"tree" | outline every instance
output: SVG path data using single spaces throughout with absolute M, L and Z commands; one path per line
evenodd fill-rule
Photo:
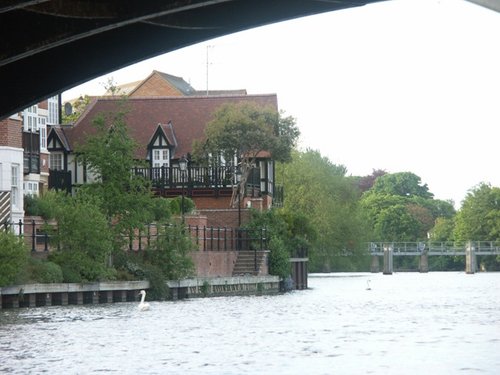
M 362 193 L 367 191 L 371 189 L 375 183 L 376 179 L 381 176 L 382 176 L 388 173 L 384 170 L 378 169 L 376 171 L 374 168 L 371 175 L 364 176 L 359 178 L 358 181 L 358 186 L 360 190 Z
M 28 251 L 21 238 L 19 238 L 12 233 L 4 230 L 0 230 L 0 287 L 10 285 L 16 282 L 16 277 L 27 263 L 29 255 Z
M 373 191 L 381 193 L 406 197 L 410 197 L 415 196 L 430 199 L 434 196 L 429 191 L 427 184 L 421 184 L 421 178 L 418 176 L 410 172 L 398 172 L 400 173 L 386 174 L 377 178 L 373 186 Z
M 284 212 L 295 212 L 305 216 L 314 230 L 318 235 L 310 240 L 310 270 L 314 272 L 329 272 L 333 270 L 353 270 L 359 268 L 363 268 L 365 260 L 363 256 L 364 242 L 368 240 L 371 234 L 367 227 L 359 209 L 359 191 L 350 178 L 346 177 L 347 169 L 342 165 L 336 165 L 317 151 L 309 150 L 305 152 L 293 152 L 292 162 L 280 167 L 281 176 L 285 190 Z M 354 256 L 346 257 L 341 255 L 348 251 Z
M 486 183 L 482 183 L 469 191 L 456 218 L 456 224 L 454 234 L 456 239 L 460 241 L 479 240 L 493 241 L 500 239 L 500 188 L 492 186 Z
M 63 112 L 62 119 L 62 124 L 70 124 L 76 122 L 77 120 L 90 103 L 91 99 L 88 95 L 84 95 L 86 96 L 81 96 L 75 100 L 71 106 L 71 113 L 67 113 Z M 69 104 L 71 103 L 66 103 L 65 106 Z
M 115 230 L 117 239 L 135 228 L 140 228 L 143 224 L 153 221 L 153 200 L 149 181 L 143 177 L 132 173 L 133 168 L 138 166 L 138 162 L 134 157 L 134 152 L 137 145 L 129 135 L 125 121 L 126 112 L 123 110 L 107 115 L 102 114 L 95 118 L 93 123 L 96 129 L 96 133 L 88 137 L 83 145 L 77 146 L 78 161 L 87 165 L 89 170 L 97 177 L 94 182 L 83 185 L 80 189 L 90 195 L 95 196 L 107 218 L 109 224 Z
M 104 214 L 99 209 L 100 204 L 95 198 L 80 190 L 75 197 L 59 192 L 54 196 L 48 195 L 52 208 L 50 219 L 54 219 L 57 223 L 57 231 L 50 236 L 55 239 L 54 244 L 57 249 L 50 254 L 50 260 L 59 265 L 63 272 L 63 278 L 65 282 L 71 282 L 94 281 L 107 279 L 112 271 L 106 266 L 113 247 L 113 236 Z
M 237 196 L 243 196 L 246 182 L 258 156 L 267 153 L 276 161 L 285 162 L 291 160 L 291 152 L 299 135 L 299 131 L 292 117 L 284 117 L 273 108 L 264 108 L 252 103 L 224 104 L 216 112 L 212 121 L 207 124 L 204 140 L 196 140 L 193 145 L 194 155 L 197 160 L 208 160 L 209 156 L 222 156 L 226 160 L 233 160 L 237 157 L 240 163 L 241 180 L 233 194 L 232 207 L 237 203 Z

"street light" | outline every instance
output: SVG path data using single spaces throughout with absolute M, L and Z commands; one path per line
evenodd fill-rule
M 238 193 L 238 227 L 242 226 L 241 225 L 241 197 L 240 192 L 241 190 L 239 185 L 240 185 L 242 175 L 240 167 L 238 166 L 235 173 L 236 181 L 238 185 L 237 189 Z
M 185 211 L 184 205 L 185 185 L 185 174 L 187 170 L 188 165 L 188 161 L 185 156 L 182 156 L 179 160 L 179 167 L 181 174 L 182 187 L 181 208 L 181 213 L 182 223 L 184 223 L 184 209 Z

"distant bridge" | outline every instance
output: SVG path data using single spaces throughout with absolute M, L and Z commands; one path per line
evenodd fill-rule
M 466 249 L 469 244 L 473 247 L 476 255 L 500 255 L 500 241 L 470 241 L 466 242 L 370 242 L 368 245 L 368 250 L 371 255 L 375 255 L 384 256 L 384 248 L 392 247 L 394 256 L 419 256 L 423 254 L 440 256 L 444 255 L 453 256 L 462 256 L 466 255 Z
M 420 272 L 428 272 L 428 256 L 465 256 L 466 260 L 466 265 L 465 269 L 466 273 L 475 273 L 477 270 L 477 255 L 500 255 L 500 241 L 478 241 L 456 242 L 370 242 L 368 245 L 368 251 L 372 257 L 371 272 L 379 272 L 379 256 L 383 256 L 383 274 L 392 274 L 393 270 L 393 256 L 420 256 L 419 268 Z

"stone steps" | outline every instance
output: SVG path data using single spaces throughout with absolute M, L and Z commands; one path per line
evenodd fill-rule
M 254 275 L 254 276 L 258 275 L 265 255 L 265 251 L 257 251 L 257 271 L 255 268 L 255 251 L 239 251 L 237 260 L 233 270 L 233 276 L 244 275 Z

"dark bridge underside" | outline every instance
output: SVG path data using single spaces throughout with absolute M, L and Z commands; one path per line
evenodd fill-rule
M 131 0 L 0 0 L 0 87 L 3 93 L 0 103 L 0 119 L 25 108 L 32 104 L 94 78 L 136 62 L 216 37 L 263 25 L 299 17 L 374 3 L 382 0 Z M 500 11 L 500 0 L 468 0 L 496 11 Z M 314 35 L 310 40 L 314 44 Z
M 377 2 L 382 0 L 176 0 L 71 0 L 2 0 L 0 7 L 0 83 L 3 94 L 0 103 L 0 119 L 25 108 L 32 104 L 94 78 L 136 62 L 212 38 L 271 23 L 309 15 Z

